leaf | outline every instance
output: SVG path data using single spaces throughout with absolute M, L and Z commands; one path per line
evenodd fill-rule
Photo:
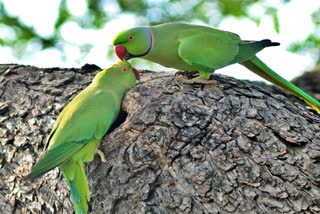
M 277 9 L 273 7 L 268 7 L 266 10 L 265 14 L 266 12 L 266 14 L 271 16 L 273 20 L 273 23 L 274 29 L 278 34 L 280 31 L 280 26 L 278 16 Z
M 280 27 L 278 15 L 277 13 L 274 13 L 272 17 L 273 18 L 273 22 L 274 28 L 277 33 L 280 33 Z

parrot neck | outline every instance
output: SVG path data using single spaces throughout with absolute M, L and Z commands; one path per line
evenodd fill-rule
M 177 26 L 170 24 L 164 24 L 160 25 L 154 26 L 150 28 L 152 33 L 152 47 L 148 54 L 142 57 L 142 58 L 162 65 L 166 67 L 176 68 L 176 69 L 188 71 L 192 70 L 193 68 L 184 62 L 182 60 L 179 56 L 177 52 L 179 48 L 179 39 L 180 33 L 179 28 L 177 32 Z M 184 25 L 181 28 L 180 24 L 178 27 L 183 29 Z
M 109 79 L 109 81 L 105 83 L 109 85 L 111 89 L 118 92 L 118 94 L 121 94 L 121 96 L 125 96 L 123 95 L 131 88 L 128 83 L 123 81 L 124 80 L 118 80 L 118 81 L 114 79 Z
M 108 75 L 104 74 L 97 78 L 96 77 L 92 83 L 92 84 L 94 87 L 98 87 L 102 90 L 107 91 L 111 91 L 115 92 L 119 95 L 123 96 L 127 91 L 135 85 L 135 80 L 123 79 L 118 78 L 113 76 L 114 75 Z
M 154 33 L 151 27 L 148 27 L 148 29 L 150 36 L 150 47 L 148 51 L 149 54 L 150 50 L 152 50 L 154 46 Z
M 148 31 L 148 35 L 149 37 L 147 42 L 146 40 L 147 45 L 148 43 L 149 45 L 148 49 L 144 52 L 140 54 L 134 54 L 128 53 L 130 56 L 130 58 L 135 58 L 142 57 L 142 58 L 147 55 L 148 55 L 151 50 L 152 50 L 154 43 L 154 36 L 153 31 L 151 27 L 143 27 L 145 28 L 143 29 Z

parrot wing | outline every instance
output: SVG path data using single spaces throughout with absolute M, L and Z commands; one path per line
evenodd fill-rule
M 99 139 L 102 138 L 117 115 L 120 107 L 120 101 L 117 101 L 117 95 L 110 91 L 102 91 L 96 88 L 91 88 L 89 87 L 77 95 L 64 109 L 61 114 L 63 114 L 54 132 L 51 137 L 49 148 L 50 149 L 66 142 L 82 142 L 87 143 L 93 138 Z
M 46 152 L 50 144 L 51 139 L 53 136 L 55 132 L 59 125 L 60 121 L 64 114 L 64 112 L 62 111 L 56 120 L 52 129 L 49 135 L 49 136 L 46 141 L 44 148 L 44 149 Z
M 36 165 L 33 166 L 32 171 L 27 177 L 28 179 L 33 180 L 49 171 L 62 163 L 68 159 L 74 154 L 80 150 L 85 144 L 82 142 L 77 143 L 73 142 L 70 142 L 62 144 L 52 149 L 48 150 L 46 154 L 38 161 Z
M 49 171 L 70 158 L 78 152 L 94 138 L 97 139 L 101 139 L 111 125 L 118 113 L 115 109 L 119 109 L 120 107 L 116 107 L 113 94 L 99 91 L 91 91 L 91 93 L 87 91 L 82 92 L 69 103 L 61 113 L 62 117 L 59 116 L 58 124 L 57 125 L 49 137 L 50 141 L 48 149 L 44 156 L 39 160 L 37 164 L 33 166 L 32 171 L 27 177 L 30 179 L 34 179 Z M 104 105 L 104 109 L 100 107 Z
M 209 72 L 213 72 L 215 70 L 228 65 L 231 64 L 234 59 L 237 55 L 239 50 L 239 43 L 240 39 L 232 34 L 232 36 L 224 36 L 224 34 L 218 34 L 207 32 L 202 32 L 194 35 L 185 37 L 179 40 L 178 54 L 185 62 L 201 71 Z

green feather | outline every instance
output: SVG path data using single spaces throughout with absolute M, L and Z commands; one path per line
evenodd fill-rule
M 87 202 L 90 201 L 90 195 L 88 183 L 85 173 L 83 163 L 82 161 L 69 161 L 59 166 L 59 167 L 62 172 L 64 176 L 68 178 L 68 183 L 70 187 L 70 190 L 71 200 L 73 204 L 74 208 L 76 214 L 87 213 L 88 207 Z
M 74 204 L 78 204 L 80 201 L 80 196 L 78 192 L 74 181 L 72 180 L 70 180 L 69 183 L 70 189 L 71 199 Z
M 178 54 L 181 59 L 199 70 L 210 72 L 210 73 L 217 69 L 224 67 L 230 64 L 234 59 L 238 53 L 239 47 L 237 43 L 232 41 L 225 41 L 220 37 L 213 33 L 205 32 L 199 35 L 195 33 L 195 35 L 179 39 L 180 43 L 178 50 Z M 224 52 L 218 52 L 219 49 L 224 49 Z M 214 50 L 210 45 L 215 46 Z M 197 47 L 197 49 L 194 48 Z M 210 58 L 207 57 L 210 56 Z
M 138 27 L 123 31 L 118 34 L 113 41 L 113 45 L 122 46 L 120 49 L 126 51 L 125 56 L 133 57 L 138 56 L 147 60 L 169 67 L 188 72 L 193 72 L 198 71 L 202 80 L 208 80 L 213 72 L 217 69 L 236 63 L 240 63 L 262 77 L 289 92 L 302 99 L 315 109 L 320 114 L 320 103 L 301 89 L 289 82 L 273 71 L 260 60 L 255 55 L 266 47 L 275 46 L 280 45 L 267 39 L 259 41 L 253 41 L 241 40 L 239 36 L 233 33 L 204 26 L 172 22 L 149 27 Z M 128 40 L 129 35 L 135 39 Z M 149 32 L 148 36 L 145 32 Z M 151 34 L 151 41 L 149 38 Z
M 239 44 L 239 51 L 238 53 L 232 62 L 233 63 L 240 63 L 249 59 L 253 57 L 257 53 L 267 47 L 281 45 L 278 43 L 272 42 L 269 40 L 263 40 L 259 41 L 244 41 Z
M 258 75 L 267 80 L 271 82 L 281 88 L 289 92 L 303 100 L 307 103 L 314 109 L 318 112 L 320 113 L 320 103 L 314 98 L 296 86 L 292 83 L 288 81 L 283 78 L 278 74 L 272 70 L 259 59 L 259 58 L 255 56 L 246 61 L 241 63 L 244 66 Z
M 48 151 L 37 163 L 37 164 L 33 166 L 32 171 L 27 177 L 28 179 L 32 180 L 37 178 L 54 168 L 62 163 L 73 155 L 77 152 L 84 146 L 83 144 L 71 143 L 65 143 Z
M 94 153 L 102 138 L 116 118 L 120 110 L 121 102 L 126 92 L 134 86 L 136 81 L 136 76 L 128 62 L 120 62 L 113 66 L 98 73 L 90 85 L 76 96 L 61 112 L 49 136 L 48 141 L 45 147 L 47 151 L 33 167 L 31 173 L 26 177 L 29 179 L 34 179 L 40 176 L 58 166 L 62 172 L 70 187 L 72 200 L 76 214 L 83 213 L 87 213 L 88 207 L 87 203 L 90 199 L 90 195 L 89 188 L 83 164 L 85 162 L 93 161 Z

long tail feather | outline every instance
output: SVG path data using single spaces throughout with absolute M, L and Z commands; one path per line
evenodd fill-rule
M 82 161 L 79 161 L 78 164 L 78 169 L 76 172 L 75 178 L 75 182 L 76 186 L 79 191 L 80 195 L 80 202 L 79 204 L 82 210 L 86 210 L 85 214 L 86 213 L 87 213 L 88 208 L 88 204 L 87 204 L 90 200 L 90 193 L 87 178 L 85 173 L 84 166 Z
M 76 214 L 87 214 L 88 212 L 88 203 L 90 200 L 90 195 L 88 183 L 83 164 L 83 162 L 81 161 L 74 162 L 70 163 L 70 160 L 68 164 L 69 165 L 60 165 L 60 168 L 68 183 L 70 188 L 71 199 Z M 74 170 L 71 174 L 69 170 Z
M 253 72 L 281 88 L 289 92 L 303 100 L 319 113 L 320 113 L 320 102 L 296 86 L 292 83 L 283 78 L 271 69 L 258 58 L 258 57 L 254 56 L 248 60 L 241 63 L 244 66 Z

